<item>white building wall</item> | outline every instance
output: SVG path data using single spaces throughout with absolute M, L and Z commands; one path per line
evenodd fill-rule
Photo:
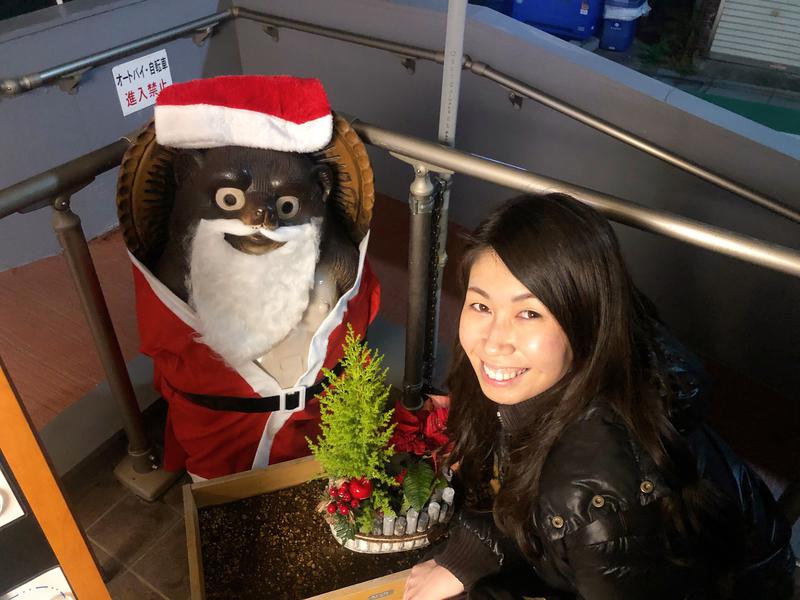
M 722 0 L 717 15 L 717 21 L 710 50 L 713 56 L 721 58 L 730 58 L 762 62 L 777 66 L 800 68 L 800 3 L 796 0 Z

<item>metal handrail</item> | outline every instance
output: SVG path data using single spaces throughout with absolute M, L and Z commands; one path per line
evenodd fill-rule
M 277 16 L 245 8 L 233 7 L 231 10 L 234 17 L 242 17 L 246 19 L 275 27 L 283 27 L 342 41 L 386 51 L 408 58 L 428 60 L 442 64 L 444 60 L 444 52 L 405 44 L 339 29 L 331 28 L 297 20 Z
M 800 223 L 800 212 L 785 204 L 704 168 L 667 150 L 630 133 L 575 107 L 546 94 L 483 63 L 469 61 L 465 66 L 472 72 L 491 80 L 513 91 L 542 104 L 607 135 L 691 174 L 797 223 Z
M 429 60 L 440 64 L 444 64 L 444 52 L 423 48 L 277 16 L 235 6 L 229 9 L 102 52 L 43 71 L 17 78 L 3 80 L 0 84 L 0 93 L 7 95 L 23 93 L 55 80 L 110 61 L 138 50 L 142 50 L 200 29 L 240 17 L 276 28 L 283 27 L 391 52 L 406 58 Z M 800 223 L 800 211 L 776 199 L 756 191 L 679 156 L 646 140 L 540 91 L 484 63 L 464 56 L 463 66 L 472 73 L 490 80 L 650 155 L 784 217 L 796 223 Z
M 55 196 L 61 193 L 78 189 L 90 182 L 98 175 L 119 165 L 131 141 L 125 138 L 22 181 L 0 191 L 0 220 L 16 212 L 27 212 L 37 207 L 44 202 L 50 204 Z
M 646 231 L 672 238 L 725 255 L 791 275 L 800 277 L 800 252 L 666 212 L 646 207 L 597 191 L 532 173 L 521 168 L 378 127 L 353 118 L 352 126 L 365 142 L 388 151 L 393 151 L 445 169 L 529 193 L 565 192 L 605 213 L 609 219 Z M 35 205 L 60 193 L 72 191 L 95 176 L 118 165 L 130 141 L 123 139 L 0 191 L 0 218 Z
M 800 277 L 800 251 L 767 242 L 663 211 L 646 207 L 587 188 L 532 173 L 521 168 L 381 128 L 355 119 L 351 124 L 365 143 L 418 159 L 422 162 L 524 192 L 539 194 L 554 192 L 567 193 L 599 210 L 609 219 L 642 230 L 679 240 L 686 243 L 791 275 Z
M 129 442 L 128 455 L 115 470 L 121 482 L 145 499 L 154 500 L 172 483 L 171 475 L 161 468 L 144 432 L 138 406 L 81 227 L 79 217 L 70 211 L 69 196 L 73 191 L 119 163 L 131 140 L 126 138 L 0 191 L 0 217 L 33 207 L 56 194 L 54 226 L 64 250 L 103 365 L 112 386 L 112 394 L 118 402 Z M 695 221 L 637 205 L 602 193 L 537 175 L 516 167 L 381 128 L 353 119 L 352 126 L 366 143 L 420 161 L 415 168 L 415 183 L 427 178 L 422 163 L 479 178 L 526 192 L 566 192 L 604 212 L 609 218 L 635 227 L 677 239 L 749 262 L 800 277 L 800 252 L 733 233 Z M 419 393 L 422 382 L 404 376 L 404 391 Z M 783 502 L 791 511 L 800 505 L 800 499 L 795 494 L 784 497 Z M 421 281 L 409 281 L 409 303 L 414 289 L 422 290 Z M 419 197 L 419 201 L 430 201 L 432 186 Z M 420 245 L 421 236 L 414 237 L 409 242 L 414 246 Z M 406 354 L 410 340 L 407 335 Z
M 87 70 L 150 47 L 182 37 L 190 33 L 217 25 L 232 18 L 232 11 L 228 9 L 154 34 L 89 55 L 83 58 L 65 63 L 52 68 L 19 77 L 5 79 L 0 82 L 0 93 L 7 96 L 15 95 L 27 92 L 62 78 L 73 76 Z

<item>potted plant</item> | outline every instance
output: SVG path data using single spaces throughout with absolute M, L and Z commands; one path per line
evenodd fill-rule
M 339 542 L 349 549 L 371 553 L 394 552 L 423 547 L 428 544 L 428 534 L 432 527 L 448 521 L 452 513 L 453 491 L 440 470 L 440 457 L 446 450 L 448 440 L 444 432 L 447 408 L 428 402 L 422 410 L 412 414 L 399 404 L 393 409 L 390 405 L 390 387 L 386 382 L 387 369 L 382 368 L 383 356 L 373 351 L 349 328 L 345 341 L 341 376 L 326 370 L 325 375 L 332 382 L 319 397 L 321 412 L 321 432 L 315 441 L 308 440 L 310 449 L 329 477 L 329 484 L 318 506 Z

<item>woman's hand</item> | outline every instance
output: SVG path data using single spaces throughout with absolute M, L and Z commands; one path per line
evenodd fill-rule
M 464 586 L 450 571 L 440 566 L 433 560 L 429 560 L 413 567 L 405 586 L 404 600 L 440 600 L 453 597 L 464 591 Z

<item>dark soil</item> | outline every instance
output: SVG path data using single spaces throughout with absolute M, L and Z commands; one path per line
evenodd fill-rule
M 345 549 L 337 543 L 321 515 L 314 511 L 324 491 L 324 481 L 317 480 L 294 487 L 221 505 L 200 509 L 199 518 L 206 596 L 207 600 L 226 599 L 300 599 L 331 591 L 409 568 L 419 562 L 431 548 L 388 554 L 361 554 Z

